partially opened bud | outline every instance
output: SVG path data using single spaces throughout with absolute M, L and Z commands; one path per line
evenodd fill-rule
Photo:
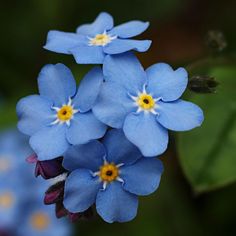
M 62 158 L 57 158 L 57 159 L 46 161 L 37 161 L 35 171 L 35 175 L 36 177 L 41 176 L 45 179 L 49 179 L 54 178 L 64 173 L 65 171 L 65 170 L 62 165 Z
M 188 88 L 192 91 L 198 93 L 215 93 L 216 91 L 216 89 L 219 83 L 212 77 L 206 76 L 193 76 L 189 81 Z
M 68 216 L 72 223 L 74 223 L 79 220 L 84 219 L 91 219 L 93 216 L 93 211 L 91 207 L 89 209 L 82 213 L 68 213 Z
M 55 204 L 56 203 L 63 200 L 64 193 L 64 189 L 65 181 L 60 181 L 62 182 L 57 183 L 49 188 L 46 192 L 45 194 L 44 203 L 47 205 Z
M 63 204 L 63 201 L 60 201 L 56 203 L 56 207 L 55 212 L 56 210 L 56 217 L 59 219 L 68 215 L 68 212 L 65 208 Z

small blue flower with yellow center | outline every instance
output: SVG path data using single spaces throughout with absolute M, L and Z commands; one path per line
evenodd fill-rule
M 24 193 L 22 189 L 23 186 L 17 179 L 21 178 L 20 177 L 19 173 L 10 172 L 5 178 L 1 177 L 0 182 L 0 230 L 9 231 L 11 231 L 20 221 L 20 217 L 21 215 L 20 210 L 21 206 L 21 202 L 24 198 Z M 8 175 L 11 174 L 11 176 Z
M 54 236 L 66 236 L 70 235 L 71 231 L 67 221 L 57 219 L 55 215 L 55 210 L 53 206 L 47 206 L 43 204 L 42 197 L 44 193 L 48 186 L 46 182 L 38 179 L 37 181 L 32 179 L 32 185 L 34 182 L 34 186 L 31 187 L 31 191 L 35 190 L 38 194 L 28 199 L 25 206 L 24 215 L 21 220 L 20 226 L 17 230 L 17 236 L 49 236 L 47 235 Z
M 43 195 L 49 184 L 41 179 L 37 179 L 33 178 L 33 169 L 25 162 L 25 158 L 32 153 L 32 149 L 29 146 L 28 141 L 28 137 L 19 133 L 16 129 L 12 129 L 0 133 L 0 158 L 1 162 L 0 175 L 0 236 L 4 231 L 3 235 L 26 236 L 24 235 L 45 236 L 66 236 L 70 235 L 71 231 L 69 224 L 63 220 L 58 220 L 55 216 L 55 209 L 48 207 L 43 204 Z
M 106 131 L 106 125 L 97 120 L 93 114 L 91 109 L 96 99 L 103 81 L 103 75 L 100 68 L 96 67 L 87 74 L 81 82 L 77 92 L 76 89 L 76 83 L 70 70 L 64 64 L 58 64 L 54 65 L 46 65 L 41 71 L 38 78 L 39 91 L 40 95 L 34 95 L 21 99 L 17 105 L 17 113 L 19 118 L 18 127 L 21 132 L 30 136 L 30 144 L 37 155 L 40 161 L 53 159 L 62 155 L 70 145 L 83 144 L 95 139 L 103 137 Z
M 69 54 L 73 55 L 77 63 L 82 64 L 103 64 L 104 59 L 106 55 L 117 54 L 123 53 L 131 50 L 135 50 L 140 52 L 144 52 L 148 50 L 151 44 L 151 40 L 139 40 L 129 39 L 140 34 L 148 28 L 149 24 L 148 22 L 135 21 L 131 21 L 120 25 L 115 27 L 114 26 L 113 17 L 109 14 L 104 12 L 100 13 L 93 23 L 83 25 L 77 28 L 77 33 L 69 33 L 57 31 L 51 31 L 48 33 L 47 42 L 44 48 L 51 51 L 59 53 Z
M 1 132 L 0 137 L 0 179 L 4 179 L 7 176 L 9 176 L 9 173 L 17 173 L 21 166 L 24 170 L 26 170 L 25 166 L 24 168 L 25 162 L 25 158 L 33 153 L 33 150 L 27 145 L 24 144 L 28 142 L 28 137 L 20 133 L 14 129 L 9 129 L 6 131 Z M 25 174 L 23 170 L 21 176 Z M 16 153 L 17 153 L 18 158 L 15 157 Z
M 67 178 L 65 184 L 64 206 L 72 213 L 82 212 L 85 211 L 95 203 L 98 214 L 107 222 L 126 222 L 131 220 L 137 215 L 138 201 L 138 195 L 143 196 L 151 194 L 158 188 L 163 168 L 161 161 L 154 158 L 144 158 L 136 146 L 127 140 L 122 130 L 114 130 L 107 131 L 107 133 L 101 142 L 92 140 L 89 144 L 73 146 L 65 153 L 63 164 L 65 168 L 71 172 Z
M 195 104 L 179 99 L 187 87 L 188 81 L 188 76 L 186 70 L 182 68 L 174 70 L 168 65 L 164 63 L 159 63 L 150 67 L 145 71 L 136 57 L 131 53 L 125 53 L 121 55 L 106 56 L 103 68 L 105 81 L 93 110 L 96 117 L 101 121 L 114 128 L 123 128 L 125 134 L 128 139 L 139 148 L 144 156 L 150 157 L 162 154 L 166 150 L 168 143 L 168 130 L 181 131 L 186 131 L 194 128 L 200 126 L 204 118 L 202 110 Z

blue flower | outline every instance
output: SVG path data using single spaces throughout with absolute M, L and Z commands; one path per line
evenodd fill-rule
M 57 64 L 55 65 L 46 65 L 42 70 L 38 78 L 39 91 L 40 95 L 34 95 L 21 99 L 17 105 L 17 112 L 19 119 L 18 127 L 21 132 L 30 136 L 30 145 L 36 153 L 40 161 L 53 159 L 62 155 L 71 144 L 83 144 L 88 142 L 91 140 L 101 138 L 106 131 L 106 126 L 95 118 L 91 110 L 103 82 L 103 76 L 100 68 L 96 67 L 89 72 L 81 82 L 77 92 L 76 89 L 76 83 L 70 70 L 64 64 Z
M 125 134 L 128 139 L 140 149 L 143 155 L 149 157 L 158 155 L 162 153 L 166 150 L 168 142 L 168 130 L 181 131 L 189 130 L 201 125 L 204 118 L 202 110 L 197 106 L 192 103 L 179 99 L 185 90 L 188 82 L 188 76 L 186 70 L 182 68 L 174 70 L 168 65 L 164 63 L 154 64 L 145 71 L 136 57 L 131 53 L 126 53 L 122 55 L 107 56 L 104 63 L 104 72 L 105 82 L 102 87 L 101 91 L 93 110 L 96 117 L 101 121 L 114 128 L 123 128 Z
M 135 21 L 131 21 L 127 23 L 122 24 L 118 26 L 114 27 L 113 19 L 112 16 L 104 12 L 100 13 L 94 22 L 90 24 L 86 24 L 78 27 L 76 33 L 69 33 L 57 31 L 51 31 L 48 33 L 47 42 L 44 48 L 51 51 L 59 53 L 69 54 L 73 55 L 77 63 L 82 64 L 103 64 L 104 59 L 107 54 L 118 54 L 132 50 L 135 50 L 140 52 L 144 52 L 148 50 L 151 44 L 151 40 L 137 40 L 129 39 L 140 34 L 148 28 L 149 24 L 148 22 Z
M 17 130 L 12 129 L 1 133 L 0 136 L 0 233 L 2 231 L 8 235 L 12 235 L 23 236 L 27 235 L 42 236 L 68 236 L 71 231 L 69 226 L 66 221 L 58 221 L 55 216 L 55 211 L 50 207 L 44 206 L 42 197 L 49 184 L 41 179 L 36 180 L 33 176 L 33 169 L 25 161 L 25 159 L 32 151 L 28 143 L 28 137 L 19 133 Z
M 10 129 L 8 130 L 0 133 L 0 179 L 5 179 L 7 175 L 8 176 L 17 172 L 21 172 L 20 169 L 21 168 L 25 171 L 22 171 L 21 176 L 28 175 L 31 170 L 30 166 L 29 168 L 25 167 L 25 161 L 26 157 L 27 157 L 33 153 L 33 150 L 27 145 L 26 144 L 28 141 L 28 137 L 20 133 L 14 129 Z M 16 159 L 16 155 L 17 153 L 17 157 Z
M 20 211 L 21 207 L 21 203 L 24 198 L 24 193 L 22 189 L 23 185 L 19 182 L 20 175 L 18 172 L 18 174 L 14 172 L 9 172 L 8 175 L 5 175 L 5 178 L 0 177 L 0 231 L 2 230 L 7 231 L 11 230 L 15 227 L 17 226 L 20 221 L 21 214 Z
M 55 211 L 54 206 L 47 206 L 42 203 L 42 199 L 38 197 L 38 202 L 32 203 L 24 213 L 24 217 L 21 223 L 21 227 L 18 228 L 18 234 L 16 235 L 23 236 L 27 235 L 40 236 L 66 236 L 70 235 L 70 228 L 68 224 L 65 220 L 60 220 L 55 217 Z
M 41 179 L 36 179 L 38 180 L 32 178 L 30 190 L 36 192 L 33 198 L 31 194 L 30 194 L 28 199 L 25 199 L 24 212 L 23 210 L 24 216 L 21 220 L 20 225 L 17 230 L 17 236 L 49 236 L 47 235 L 54 236 L 66 236 L 70 235 L 71 231 L 67 221 L 57 219 L 55 215 L 55 210 L 54 206 L 47 206 L 43 204 L 42 197 L 48 187 L 48 183 Z
M 98 214 L 107 222 L 111 223 L 116 221 L 119 222 L 124 222 L 132 220 L 137 215 L 138 201 L 138 195 L 144 196 L 152 193 L 158 188 L 163 168 L 161 161 L 154 158 L 143 158 L 139 150 L 125 138 L 123 131 L 114 129 L 107 132 L 102 142 L 97 141 L 93 141 L 85 145 L 74 146 L 69 148 L 64 157 L 64 167 L 72 173 L 67 177 L 65 185 L 64 206 L 72 213 L 82 212 L 86 210 L 95 203 Z
M 21 217 L 20 210 L 21 206 L 21 202 L 23 201 L 25 193 L 23 190 L 24 186 L 23 181 L 27 184 L 28 177 L 32 172 L 30 167 L 25 164 L 25 158 L 33 152 L 29 146 L 30 145 L 26 145 L 28 141 L 27 137 L 26 137 L 15 130 L 11 129 L 0 133 L 0 230 L 8 231 L 14 228 L 18 224 Z

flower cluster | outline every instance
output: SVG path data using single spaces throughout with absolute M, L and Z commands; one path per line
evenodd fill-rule
M 75 33 L 69 33 L 57 31 L 50 31 L 44 48 L 57 53 L 72 54 L 78 64 L 102 64 L 95 67 L 84 76 L 77 90 L 75 80 L 69 68 L 62 64 L 46 65 L 41 71 L 38 78 L 39 95 L 34 95 L 21 99 L 17 106 L 17 112 L 19 119 L 18 127 L 21 132 L 30 136 L 30 144 L 36 155 L 28 159 L 36 164 L 36 176 L 40 175 L 46 179 L 58 176 L 63 180 L 59 183 L 53 186 L 45 193 L 45 204 L 55 204 L 62 207 L 62 214 L 66 212 L 73 215 L 75 219 L 84 214 L 89 214 L 91 207 L 95 206 L 98 214 L 107 222 L 124 222 L 132 220 L 137 215 L 138 197 L 151 194 L 158 188 L 163 168 L 161 161 L 155 157 L 166 151 L 168 144 L 168 130 L 179 131 L 186 131 L 200 126 L 203 120 L 203 112 L 197 105 L 180 99 L 188 84 L 188 74 L 184 68 L 174 69 L 166 63 L 158 63 L 151 66 L 145 71 L 133 51 L 144 52 L 150 47 L 151 41 L 130 39 L 146 30 L 149 24 L 141 21 L 133 21 L 114 27 L 113 18 L 107 13 L 101 13 L 93 23 L 80 26 Z
M 28 138 L 14 130 L 8 130 L 0 134 L 0 235 L 13 236 L 23 236 L 27 235 L 42 236 L 69 236 L 71 232 L 69 224 L 65 220 L 60 220 L 60 224 L 58 224 L 53 207 L 46 207 L 42 202 L 42 195 L 49 184 L 41 179 L 35 180 L 37 179 L 32 178 L 32 170 L 29 166 L 25 165 L 24 157 L 31 154 L 32 150 L 28 144 Z

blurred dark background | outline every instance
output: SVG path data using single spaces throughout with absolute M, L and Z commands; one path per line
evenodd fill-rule
M 32 0 L 28 1 L 24 0 L 17 1 L 1 1 L 0 14 L 0 26 L 1 30 L 0 49 L 0 129 L 16 122 L 15 105 L 20 97 L 37 92 L 37 83 L 36 79 L 41 67 L 45 64 L 62 62 L 70 67 L 78 80 L 84 75 L 90 66 L 76 65 L 72 57 L 48 52 L 42 48 L 46 39 L 47 32 L 52 29 L 67 31 L 74 31 L 78 25 L 93 21 L 99 12 L 106 11 L 113 15 L 116 24 L 131 20 L 138 19 L 151 22 L 151 26 L 140 38 L 153 39 L 153 45 L 147 53 L 138 55 L 145 67 L 157 62 L 164 61 L 171 64 L 175 67 L 180 65 L 187 66 L 199 60 L 209 57 L 210 53 L 205 43 L 205 36 L 209 30 L 218 30 L 222 31 L 227 41 L 227 47 L 222 55 L 225 56 L 234 54 L 236 49 L 236 33 L 235 29 L 236 21 L 235 13 L 236 7 L 236 0 L 146 0 L 122 0 L 118 1 L 112 0 L 108 1 L 104 0 Z M 141 198 L 138 217 L 132 223 L 108 225 L 97 217 L 90 222 L 83 221 L 77 224 L 77 235 L 136 235 L 184 236 L 189 235 L 236 235 L 236 206 L 235 202 L 236 196 L 236 185 L 232 177 L 231 184 L 223 184 L 222 188 L 217 188 L 213 191 L 196 192 L 188 174 L 180 167 L 179 160 L 183 161 L 176 152 L 176 137 L 172 137 L 169 149 L 163 158 L 165 170 L 159 191 L 149 197 Z M 230 87 L 236 91 L 235 81 Z M 231 60 L 228 64 L 234 64 L 236 62 Z M 219 115 L 213 119 L 221 119 Z

